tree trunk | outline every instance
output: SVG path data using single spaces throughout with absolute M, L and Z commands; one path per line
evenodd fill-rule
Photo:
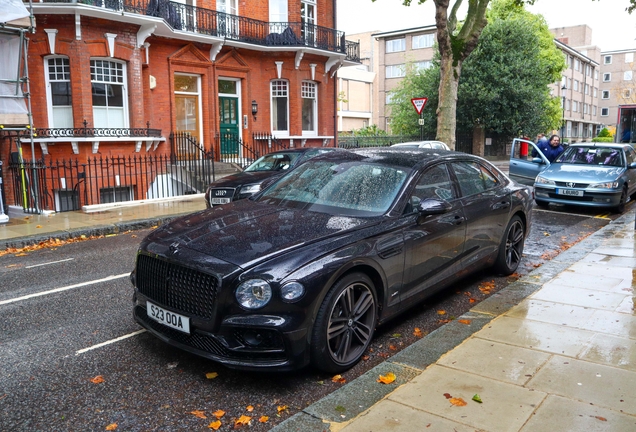
M 437 139 L 448 144 L 448 145 L 454 151 L 456 140 L 456 114 L 458 87 L 459 79 L 461 71 L 461 61 L 456 61 L 450 56 L 441 59 L 440 70 L 439 100 L 437 112 Z

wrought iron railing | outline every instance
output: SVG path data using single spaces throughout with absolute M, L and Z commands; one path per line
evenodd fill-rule
M 181 30 L 253 44 L 268 46 L 312 47 L 332 52 L 345 54 L 347 60 L 359 62 L 359 43 L 345 40 L 344 32 L 320 26 L 299 22 L 267 22 L 170 1 L 166 0 L 41 0 L 45 3 L 79 3 L 115 11 L 132 13 L 161 18 L 175 30 Z
M 148 121 L 146 128 L 97 128 L 87 127 L 87 122 L 85 119 L 84 127 L 76 128 L 38 128 L 34 129 L 34 136 L 38 138 L 87 138 L 91 137 L 106 138 L 114 138 L 161 138 L 161 129 L 151 129 Z

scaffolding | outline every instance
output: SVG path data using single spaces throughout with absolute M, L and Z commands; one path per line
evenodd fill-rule
M 25 5 L 22 0 L 3 0 L 3 5 L 0 11 L 0 55 L 2 59 L 0 63 L 0 134 L 4 136 L 15 136 L 27 139 L 31 144 L 31 154 L 32 162 L 31 166 L 35 166 L 35 151 L 30 92 L 27 57 L 28 49 L 28 34 L 36 32 L 31 0 Z M 23 168 L 20 172 L 24 197 L 23 204 L 24 210 L 31 213 L 41 213 L 37 185 L 36 172 L 29 173 Z M 0 153 L 0 223 L 7 222 L 9 218 L 5 212 L 3 180 L 2 175 L 2 153 Z M 18 161 L 24 167 L 20 139 L 16 139 Z

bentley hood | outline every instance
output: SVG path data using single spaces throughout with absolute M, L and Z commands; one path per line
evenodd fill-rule
M 243 200 L 178 218 L 149 234 L 142 245 L 150 243 L 161 243 L 165 248 L 169 245 L 174 248 L 187 248 L 244 268 L 271 257 L 293 250 L 306 244 L 328 239 L 361 227 L 377 223 L 377 218 L 367 219 L 338 216 L 328 214 L 268 205 L 247 200 Z

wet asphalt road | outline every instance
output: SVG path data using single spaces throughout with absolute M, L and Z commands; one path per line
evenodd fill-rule
M 0 255 L 0 431 L 102 431 L 116 422 L 118 431 L 212 430 L 207 426 L 216 419 L 212 412 L 225 410 L 220 430 L 233 430 L 235 420 L 244 414 L 252 417 L 252 424 L 241 429 L 265 431 L 341 386 L 343 382 L 333 382 L 331 376 L 311 369 L 286 374 L 238 372 L 169 347 L 143 331 L 133 322 L 131 308 L 132 287 L 126 276 L 133 267 L 136 248 L 146 230 L 16 255 Z M 345 381 L 350 381 L 418 339 L 414 332 L 417 327 L 426 334 L 467 311 L 475 304 L 513 281 L 515 277 L 497 277 L 486 271 L 465 279 L 379 329 L 364 361 L 342 375 Z M 609 219 L 583 213 L 571 214 L 569 209 L 536 210 L 532 233 L 526 244 L 523 264 L 517 273 L 524 275 L 571 245 L 608 223 Z M 215 379 L 205 378 L 208 372 L 219 373 Z M 267 423 L 258 423 L 261 416 L 269 416 Z M 198 410 L 207 418 L 196 416 Z

